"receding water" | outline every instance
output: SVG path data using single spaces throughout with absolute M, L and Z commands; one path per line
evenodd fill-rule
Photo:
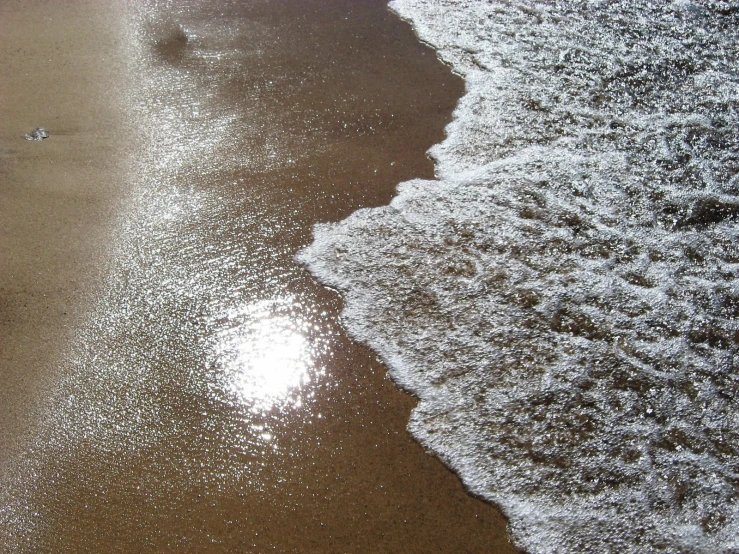
M 25 450 L 0 467 L 0 550 L 7 552 L 279 552 L 482 550 L 496 539 L 505 544 L 504 524 L 495 509 L 466 495 L 458 480 L 403 431 L 413 401 L 385 379 L 385 369 L 371 352 L 347 339 L 337 321 L 341 301 L 294 261 L 295 252 L 310 242 L 313 223 L 344 218 L 359 207 L 386 204 L 398 181 L 433 172 L 424 150 L 440 140 L 462 85 L 381 1 L 158 1 L 115 4 L 127 16 L 110 24 L 124 30 L 111 52 L 131 51 L 130 70 L 116 91 L 129 125 L 103 137 L 135 153 L 118 164 L 127 170 L 117 223 L 112 221 L 103 286 L 90 292 L 93 303 L 86 318 L 68 332 L 72 339 L 52 370 L 53 394 L 40 400 L 44 411 Z M 103 146 L 74 153 L 85 163 L 112 152 Z M 77 54 L 90 63 L 103 63 L 105 51 Z M 52 128 L 50 138 L 34 146 L 65 146 Z M 97 2 L 77 8 L 105 11 L 110 4 Z M 89 286 L 88 274 L 79 273 L 80 287 Z

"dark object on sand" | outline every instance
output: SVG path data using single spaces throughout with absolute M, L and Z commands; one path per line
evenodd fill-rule
M 43 141 L 42 140 L 49 137 L 50 135 L 48 131 L 40 127 L 37 128 L 29 134 L 26 134 L 24 138 L 27 140 Z

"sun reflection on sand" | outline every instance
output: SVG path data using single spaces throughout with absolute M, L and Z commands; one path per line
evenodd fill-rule
M 228 312 L 222 320 L 227 328 L 220 333 L 215 350 L 218 364 L 224 372 L 227 382 L 227 388 L 237 395 L 252 411 L 265 411 L 277 406 L 300 407 L 306 395 L 305 387 L 323 372 L 316 366 L 316 360 L 322 341 L 313 337 L 314 324 L 296 311 L 300 307 L 288 298 L 254 303 Z

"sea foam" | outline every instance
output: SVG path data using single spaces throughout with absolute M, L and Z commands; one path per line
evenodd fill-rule
M 316 226 L 314 243 L 297 256 L 320 280 L 341 290 L 345 298 L 344 323 L 349 332 L 381 354 L 396 382 L 420 398 L 409 425 L 413 435 L 459 474 L 471 492 L 501 507 L 509 519 L 513 541 L 529 552 L 739 552 L 739 132 L 738 9 L 733 3 L 713 2 L 394 0 L 390 5 L 467 83 L 445 141 L 432 149 L 438 180 L 403 182 L 389 207 L 360 210 L 342 222 Z

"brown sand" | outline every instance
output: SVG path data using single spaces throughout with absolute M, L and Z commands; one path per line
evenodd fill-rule
M 55 379 L 50 368 L 73 332 L 74 325 L 86 308 L 88 296 L 103 271 L 108 230 L 121 198 L 126 194 L 121 164 L 134 142 L 116 139 L 130 133 L 114 91 L 124 86 L 121 55 L 113 26 L 108 30 L 106 21 L 115 10 L 94 2 L 77 2 L 54 6 L 44 2 L 10 1 L 0 4 L 0 73 L 0 199 L 0 234 L 2 241 L 0 268 L 0 432 L 4 448 L 0 449 L 0 460 L 11 451 L 9 447 L 40 413 L 28 413 L 40 407 L 32 401 L 47 394 Z M 39 143 L 23 140 L 24 135 L 40 125 L 53 129 L 53 139 Z
M 310 241 L 313 222 L 341 220 L 355 209 L 387 203 L 399 181 L 433 174 L 424 150 L 439 140 L 462 86 L 380 1 L 314 0 L 215 4 L 204 0 L 165 6 L 140 2 L 117 8 L 113 2 L 5 2 L 0 8 L 0 67 L 5 77 L 0 86 L 0 215 L 3 249 L 0 267 L 0 431 L 5 449 L 0 461 L 0 551 L 15 552 L 512 552 L 500 513 L 465 493 L 456 477 L 412 440 L 404 428 L 415 401 L 395 388 L 371 352 L 345 338 L 337 321 L 341 298 L 319 285 L 292 261 L 296 250 Z M 309 344 L 303 384 L 285 397 L 229 392 L 240 363 L 222 337 L 242 334 L 250 368 L 266 341 L 284 350 L 296 328 Z M 20 138 L 40 124 L 53 134 L 40 144 Z

